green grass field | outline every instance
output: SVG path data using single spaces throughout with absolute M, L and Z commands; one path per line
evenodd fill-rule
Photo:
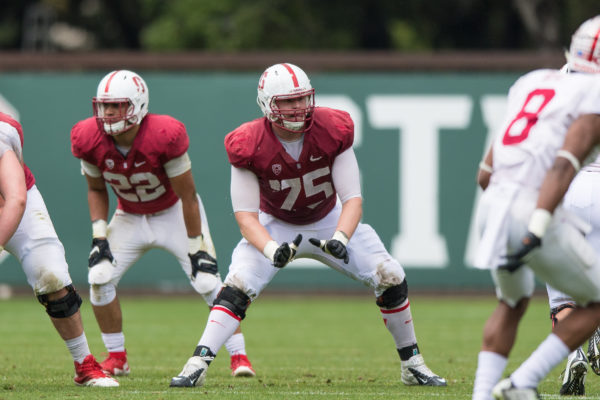
M 177 374 L 194 349 L 205 325 L 208 309 L 199 297 L 122 297 L 122 302 L 131 375 L 120 379 L 121 387 L 112 389 L 76 387 L 72 382 L 73 364 L 64 345 L 52 327 L 43 309 L 33 297 L 19 297 L 0 302 L 0 399 L 248 399 L 470 399 L 473 379 L 483 323 L 496 305 L 492 296 L 462 297 L 413 295 L 411 301 L 420 348 L 430 368 L 448 380 L 447 388 L 406 387 L 400 381 L 400 363 L 391 337 L 385 328 L 372 298 L 368 295 L 333 297 L 270 296 L 266 294 L 251 307 L 243 324 L 249 355 L 258 374 L 257 378 L 232 378 L 229 374 L 229 357 L 224 348 L 211 366 L 205 386 L 191 389 L 173 389 L 168 387 L 171 377 Z M 512 371 L 548 333 L 550 328 L 546 299 L 540 296 L 534 299 L 521 327 L 507 370 Z M 93 353 L 99 358 L 104 348 L 87 298 L 81 310 L 88 338 Z M 558 399 L 560 368 L 556 368 L 543 382 L 540 389 L 544 399 Z M 600 399 L 600 378 L 589 372 L 586 399 Z

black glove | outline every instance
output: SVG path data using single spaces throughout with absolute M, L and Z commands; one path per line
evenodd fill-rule
M 188 254 L 191 261 L 192 273 L 192 277 L 195 278 L 198 272 L 202 272 L 211 274 L 215 276 L 218 272 L 217 260 L 210 255 L 205 251 L 200 250 L 194 254 Z
M 94 238 L 92 242 L 92 249 L 89 255 L 88 261 L 88 265 L 90 268 L 97 264 L 103 259 L 108 259 L 112 263 L 114 262 L 114 258 L 110 250 L 109 244 L 107 239 L 102 239 Z
M 348 264 L 349 260 L 349 256 L 345 245 L 340 241 L 335 239 L 325 240 L 321 240 L 314 238 L 309 238 L 309 242 L 315 246 L 321 248 L 325 253 L 329 254 L 338 259 L 343 259 L 345 264 Z
M 521 245 L 519 249 L 514 253 L 506 256 L 506 262 L 498 267 L 500 269 L 507 270 L 510 272 L 514 272 L 526 262 L 524 259 L 530 252 L 541 245 L 541 239 L 531 232 L 527 232 L 521 241 Z
M 285 242 L 278 247 L 274 254 L 273 261 L 273 266 L 277 268 L 282 268 L 286 265 L 293 260 L 296 254 L 298 245 L 299 245 L 302 239 L 302 235 L 298 234 L 296 238 L 293 241 L 291 245 Z

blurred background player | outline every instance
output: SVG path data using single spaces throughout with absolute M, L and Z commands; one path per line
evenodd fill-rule
M 148 113 L 149 94 L 147 85 L 138 74 L 124 69 L 108 73 L 99 83 L 96 96 L 93 100 L 94 116 L 77 123 L 71 131 L 72 153 L 79 159 L 88 184 L 88 202 L 93 231 L 92 249 L 89 259 L 90 300 L 109 355 L 101 364 L 103 369 L 113 375 L 126 375 L 130 372 L 125 346 L 121 308 L 116 292 L 116 287 L 126 271 L 145 253 L 152 248 L 165 249 L 175 257 L 190 280 L 192 286 L 210 306 L 223 285 L 218 270 L 215 251 L 202 201 L 196 192 L 188 152 L 189 140 L 184 124 L 169 116 Z M 231 367 L 233 376 L 255 376 L 254 371 L 246 356 L 244 338 L 240 330 L 224 339 L 225 345 L 231 355 Z M 118 199 L 117 208 L 108 227 L 109 198 L 106 183 L 112 187 Z
M 361 224 L 362 203 L 358 164 L 353 150 L 354 126 L 350 116 L 344 111 L 314 106 L 314 91 L 305 72 L 293 64 L 277 64 L 265 69 L 258 83 L 258 103 L 265 117 L 244 124 L 226 136 L 225 145 L 231 166 L 231 194 L 234 212 L 243 237 L 233 252 L 231 265 L 222 290 L 215 301 L 204 332 L 194 353 L 178 376 L 172 379 L 171 386 L 182 387 L 201 385 L 205 378 L 207 368 L 226 338 L 237 329 L 247 309 L 280 269 L 296 257 L 314 258 L 372 288 L 382 316 L 395 342 L 401 361 L 401 381 L 407 385 L 445 386 L 446 382 L 427 367 L 417 344 L 407 291 L 404 269 L 387 251 L 376 233 L 369 225 Z M 311 239 L 302 243 L 303 236 Z
M 591 231 L 585 236 L 595 250 L 600 258 L 600 204 L 596 198 L 600 188 L 600 156 L 593 162 L 583 167 L 571 184 L 563 202 L 563 207 L 577 215 L 591 226 Z M 566 367 L 563 373 L 563 383 L 559 393 L 565 395 L 585 395 L 585 380 L 587 373 L 588 359 L 594 373 L 600 376 L 600 334 L 597 328 L 589 341 L 587 351 L 587 356 L 580 346 L 568 356 Z M 547 284 L 547 289 L 553 323 L 558 323 L 568 316 L 576 305 L 573 298 Z
M 7 114 L 0 113 L 0 190 L 3 200 L 3 206 L 0 215 L 0 246 L 17 258 L 25 273 L 28 281 L 40 303 L 44 305 L 56 330 L 64 341 L 74 361 L 75 371 L 74 381 L 76 385 L 111 387 L 119 386 L 117 381 L 105 374 L 90 351 L 84 330 L 79 309 L 82 300 L 74 288 L 69 274 L 63 246 L 57 236 L 42 197 L 35 184 L 35 179 L 29 168 L 23 162 L 22 150 L 23 142 L 23 133 L 21 125 Z
M 559 204 L 584 159 L 600 141 L 600 80 L 596 74 L 600 71 L 600 47 L 596 46 L 600 35 L 600 16 L 584 22 L 573 36 L 568 57 L 569 68 L 578 74 L 565 74 L 557 70 L 538 70 L 528 73 L 515 82 L 509 92 L 506 118 L 498 135 L 480 168 L 479 182 L 485 189 L 478 211 L 481 224 L 482 237 L 476 260 L 477 267 L 490 269 L 496 286 L 498 306 L 486 323 L 473 392 L 473 400 L 504 399 L 538 399 L 537 386 L 548 373 L 591 335 L 600 321 L 600 262 L 585 236 L 591 227 Z M 579 306 L 554 327 L 552 332 L 526 361 L 506 379 L 499 382 L 515 339 L 519 323 L 534 289 L 534 274 L 557 289 L 570 295 Z M 487 185 L 485 170 L 492 173 Z

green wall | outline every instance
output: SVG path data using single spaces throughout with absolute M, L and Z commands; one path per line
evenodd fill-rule
M 364 203 L 364 221 L 374 227 L 387 247 L 404 264 L 411 287 L 456 290 L 491 286 L 490 274 L 467 267 L 469 243 L 473 243 L 473 212 L 477 193 L 475 175 L 490 130 L 502 115 L 505 93 L 518 74 L 316 73 L 310 77 L 317 92 L 317 105 L 333 105 L 351 112 L 357 124 L 356 152 L 361 169 Z M 107 71 L 78 73 L 3 73 L 0 77 L 0 95 L 17 110 L 25 131 L 25 160 L 34 173 L 66 252 L 73 280 L 81 287 L 87 286 L 87 256 L 90 248 L 91 230 L 87 208 L 85 179 L 80 175 L 79 162 L 70 153 L 69 132 L 74 123 L 92 114 L 91 100 L 99 81 Z M 196 184 L 206 207 L 219 258 L 221 274 L 225 277 L 232 249 L 241 237 L 232 213 L 229 192 L 229 167 L 223 145 L 224 135 L 245 121 L 258 117 L 260 112 L 256 103 L 257 73 L 169 73 L 149 72 L 142 74 L 150 88 L 150 109 L 152 113 L 169 114 L 186 123 L 191 142 L 190 152 Z M 159 287 L 166 290 L 188 288 L 187 279 L 173 258 L 161 251 L 152 251 L 135 264 L 122 281 L 122 287 Z M 357 289 L 360 285 L 337 273 L 315 265 L 289 266 L 279 273 L 270 288 Z M 0 282 L 23 286 L 27 283 L 19 266 L 11 256 L 0 265 Z

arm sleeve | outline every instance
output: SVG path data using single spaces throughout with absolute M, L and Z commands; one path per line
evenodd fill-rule
M 94 178 L 97 178 L 102 176 L 101 170 L 96 166 L 82 159 L 81 162 L 81 169 L 82 175 L 84 174 Z
M 358 164 L 352 147 L 350 147 L 335 158 L 332 168 L 332 177 L 334 185 L 342 203 L 343 203 L 352 198 L 361 197 L 361 190 Z
M 171 178 L 178 176 L 186 172 L 191 169 L 191 161 L 187 152 L 184 153 L 184 154 L 169 161 L 164 164 L 164 168 L 168 177 Z
M 20 161 L 22 161 L 22 148 L 19 134 L 17 130 L 11 125 L 7 123 L 0 123 L 0 158 L 6 151 L 10 150 L 14 151 Z
M 234 212 L 242 211 L 251 212 L 258 212 L 260 205 L 260 188 L 257 176 L 252 172 L 246 169 L 232 166 L 231 169 L 231 185 L 230 190 L 233 209 Z

